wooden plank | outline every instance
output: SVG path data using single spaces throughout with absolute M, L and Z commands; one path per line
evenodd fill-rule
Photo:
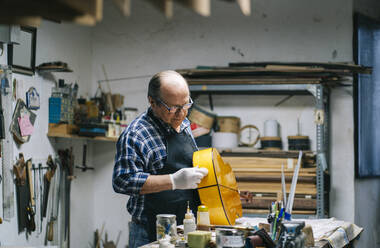
M 271 151 L 259 149 L 250 148 L 246 147 L 240 147 L 236 148 L 230 149 L 228 151 L 224 149 L 220 150 L 219 148 L 218 150 L 223 158 L 228 156 L 233 157 L 258 157 L 279 158 L 298 158 L 299 152 L 297 151 L 287 151 L 283 150 L 277 151 Z M 303 158 L 314 158 L 315 160 L 316 154 L 316 153 L 311 151 L 307 151 L 303 152 Z
M 268 208 L 271 204 L 271 203 L 276 201 L 276 197 L 252 197 L 252 199 L 248 202 L 242 202 L 242 207 L 246 209 L 268 209 Z M 316 199 L 299 198 L 295 198 L 294 200 L 293 209 L 304 210 L 316 210 Z
M 245 182 L 237 182 L 239 191 L 247 191 L 255 193 L 276 193 L 281 190 L 281 184 L 279 183 L 268 183 L 256 182 L 258 183 L 252 182 L 249 183 Z M 316 186 L 317 185 L 301 183 L 297 183 L 296 192 L 296 194 L 313 195 L 317 194 Z M 290 184 L 286 184 L 286 191 L 290 193 Z
M 237 2 L 243 14 L 243 15 L 248 16 L 252 15 L 251 14 L 251 0 L 237 0 Z
M 262 75 L 277 75 L 288 76 L 292 75 L 295 76 L 302 77 L 306 75 L 318 77 L 336 76 L 336 74 L 341 75 L 351 75 L 349 70 L 339 69 L 319 69 L 311 68 L 307 70 L 301 67 L 300 69 L 277 69 L 273 68 L 251 67 L 244 67 L 239 69 L 230 67 L 220 67 L 222 68 L 199 69 L 180 69 L 176 71 L 186 77 L 193 78 L 206 77 L 215 78 L 220 77 L 224 78 L 230 76 L 230 77 L 235 76 Z
M 250 85 L 272 84 L 318 84 L 322 82 L 321 78 L 314 80 L 291 80 L 293 79 L 280 80 L 272 79 L 274 80 L 267 79 L 269 80 L 261 80 L 259 79 L 255 80 L 251 80 L 243 79 L 245 80 L 235 79 L 236 80 L 230 79 L 223 79 L 219 80 L 215 79 L 186 79 L 190 86 L 191 85 L 232 85 L 236 84 L 241 85 L 239 84 Z
M 37 16 L 10 16 L 4 17 L 6 16 L 0 16 L 0 23 L 3 24 L 8 24 L 24 26 L 36 27 L 36 28 L 40 26 L 42 19 L 41 17 Z
M 173 0 L 147 0 L 148 2 L 149 3 L 154 6 L 154 7 L 158 9 L 165 14 L 166 18 L 171 19 L 173 15 Z
M 273 168 L 236 168 L 231 166 L 233 172 L 244 172 L 249 173 L 254 172 L 252 173 L 263 172 L 274 172 L 281 173 L 281 169 Z M 313 168 L 301 168 L 300 171 L 301 174 L 305 173 L 314 174 L 316 173 L 316 169 L 315 167 Z M 293 170 L 287 170 L 284 172 L 293 175 Z M 284 174 L 286 175 L 288 174 Z
M 256 176 L 261 177 L 259 176 L 266 177 L 279 177 L 281 176 L 281 172 L 279 171 L 275 172 L 267 171 L 254 172 L 238 171 L 233 170 L 236 177 L 237 178 L 241 177 L 242 178 L 247 177 L 251 177 L 251 176 L 255 177 Z M 316 173 L 299 173 L 299 177 L 315 178 L 316 177 Z M 285 173 L 285 177 L 287 178 L 291 178 L 293 176 L 293 172 L 289 173 Z
M 243 207 L 243 214 L 269 214 L 269 210 L 267 208 L 266 210 L 262 209 L 244 209 Z M 292 213 L 294 215 L 315 215 L 316 213 L 316 211 L 308 210 L 293 210 Z
M 183 4 L 188 7 L 192 9 L 197 13 L 200 15 L 207 17 L 210 16 L 211 12 L 211 0 L 176 0 L 180 3 Z
M 120 11 L 123 15 L 124 16 L 130 16 L 131 12 L 131 7 L 130 9 L 131 4 L 131 0 L 113 0 L 114 4 L 118 7 Z
M 102 20 L 103 14 L 103 0 L 79 0 L 81 1 L 75 0 L 57 0 L 77 10 L 81 13 L 83 13 L 83 16 L 90 16 L 92 17 L 96 20 L 94 21 L 98 21 Z
M 101 137 L 103 136 L 91 137 L 81 136 L 70 134 L 49 133 L 48 133 L 47 136 L 51 138 L 59 138 L 76 139 L 94 140 L 97 141 L 104 141 L 117 142 L 118 138 L 116 136 L 115 138 L 109 137 Z
M 264 67 L 268 65 L 284 65 L 299 66 L 303 67 L 305 66 L 313 68 L 318 67 L 320 67 L 328 69 L 344 69 L 349 70 L 352 72 L 370 74 L 372 73 L 372 67 L 368 67 L 354 64 L 350 63 L 335 63 L 329 62 L 325 63 L 307 62 L 275 62 L 271 61 L 273 62 L 246 62 L 240 63 L 242 62 L 234 63 L 229 63 L 230 68 L 231 67 L 235 67 L 239 68 L 250 67 L 254 66 L 255 67 L 259 66 Z
M 222 156 L 223 161 L 230 164 L 232 168 L 276 168 L 281 170 L 283 164 L 284 166 L 284 170 L 287 171 L 293 171 L 297 163 L 298 159 L 288 158 L 276 158 L 254 157 L 228 157 Z M 302 162 L 301 165 L 302 167 Z
M 277 183 L 281 183 L 281 175 L 279 174 L 271 176 L 265 175 L 249 175 L 245 174 L 243 175 L 238 175 L 240 176 L 235 175 L 238 182 L 264 182 Z M 299 175 L 297 182 L 304 183 L 316 184 L 316 177 L 314 176 L 301 176 Z M 285 182 L 287 183 L 291 183 L 292 181 L 292 175 L 286 175 L 285 178 Z

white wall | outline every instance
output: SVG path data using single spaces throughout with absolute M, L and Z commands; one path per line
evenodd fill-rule
M 252 16 L 246 17 L 242 15 L 236 4 L 222 1 L 212 1 L 212 15 L 208 18 L 201 17 L 178 4 L 174 4 L 174 18 L 170 21 L 165 19 L 164 15 L 144 1 L 133 1 L 131 18 L 123 18 L 112 4 L 105 2 L 104 21 L 97 26 L 93 34 L 93 81 L 105 79 L 100 66 L 105 65 L 109 78 L 144 76 L 144 78 L 124 80 L 111 82 L 112 91 L 124 94 L 126 106 L 137 107 L 141 113 L 147 106 L 146 94 L 149 77 L 160 70 L 171 69 L 192 68 L 198 65 L 225 66 L 230 62 L 275 61 L 352 61 L 352 1 L 340 0 L 306 1 L 302 0 L 270 1 L 252 1 Z M 332 92 L 331 109 L 332 144 L 331 155 L 331 194 L 330 201 L 331 215 L 344 220 L 354 222 L 354 172 L 352 102 L 351 96 L 338 88 Z M 256 124 L 262 130 L 264 120 L 275 117 L 281 122 L 283 141 L 287 135 L 295 134 L 296 117 L 300 115 L 305 134 L 311 137 L 315 148 L 315 135 L 313 120 L 313 101 L 311 96 L 293 97 L 279 107 L 272 106 L 284 97 L 276 96 L 214 96 L 215 111 L 219 114 L 239 116 L 244 124 Z M 112 170 L 114 152 L 108 145 L 104 145 L 104 153 L 95 155 L 94 160 L 106 173 L 96 174 L 96 180 L 99 188 L 108 188 L 104 198 L 95 200 L 97 206 L 109 200 L 115 215 L 122 216 L 116 225 L 127 233 L 126 223 L 128 219 L 125 215 L 127 197 L 114 199 L 109 181 Z M 96 215 L 103 214 L 104 207 L 95 207 Z M 201 97 L 198 103 L 207 106 L 207 98 Z M 96 226 L 101 225 L 101 221 L 96 219 Z M 92 85 L 92 92 L 96 90 L 96 84 Z M 96 149 L 102 150 L 99 145 Z
M 301 0 L 265 1 L 253 0 L 252 4 L 253 16 L 244 18 L 236 4 L 220 1 L 212 1 L 212 17 L 204 18 L 175 3 L 175 13 L 171 22 L 146 1 L 132 1 L 132 17 L 123 18 L 110 1 L 105 1 L 104 20 L 93 29 L 77 26 L 44 22 L 38 30 L 37 63 L 58 60 L 68 62 L 74 74 L 54 73 L 56 78 L 65 78 L 70 82 L 78 79 L 80 86 L 80 94 L 94 93 L 97 87 L 96 80 L 105 79 L 100 65 L 105 65 L 109 78 L 144 76 L 144 78 L 111 82 L 112 91 L 125 94 L 125 106 L 138 107 L 140 112 L 147 108 L 146 94 L 148 81 L 151 75 L 163 69 L 191 68 L 200 65 L 216 65 L 225 66 L 229 62 L 274 61 L 352 61 L 352 22 L 353 0 L 333 0 L 309 1 Z M 127 241 L 129 215 L 125 207 L 128 197 L 113 192 L 111 184 L 115 143 L 89 142 L 88 164 L 97 170 L 84 173 L 76 171 L 77 178 L 72 184 L 71 247 L 87 247 L 93 236 L 93 231 L 104 223 L 110 239 L 115 240 L 118 232 L 122 231 L 119 247 L 124 247 Z M 378 191 L 372 189 L 369 199 L 365 199 L 369 188 L 379 188 L 378 182 L 364 181 L 358 186 L 354 184 L 352 98 L 341 88 L 332 91 L 331 108 L 331 172 L 330 215 L 365 226 L 364 238 L 360 240 L 359 247 L 375 247 L 378 242 L 375 238 L 378 233 L 373 220 L 380 217 L 367 214 L 368 201 L 379 199 Z M 315 148 L 315 133 L 313 127 L 313 102 L 310 96 L 293 97 L 277 108 L 272 106 L 283 98 L 279 96 L 214 96 L 215 111 L 219 114 L 240 116 L 243 124 L 253 123 L 262 128 L 264 120 L 275 117 L 279 120 L 284 142 L 286 136 L 295 132 L 295 119 L 300 115 L 304 133 L 312 138 Z M 44 79 L 37 75 L 33 77 L 15 76 L 25 82 L 26 89 L 32 84 L 39 90 L 43 100 L 42 108 L 37 113 L 36 132 L 29 143 L 20 148 L 26 155 L 43 160 L 58 147 L 74 146 L 77 164 L 81 164 L 82 141 L 48 140 L 45 135 L 47 131 L 47 100 L 53 85 L 51 78 Z M 0 240 L 3 245 L 41 244 L 42 236 L 25 239 L 25 235 L 17 235 L 17 226 L 15 218 L 11 223 L 3 223 L 0 227 Z M 198 103 L 207 106 L 207 98 L 201 97 Z M 1 64 L 6 64 L 6 52 L 0 59 Z M 355 199 L 360 201 L 360 208 L 355 204 Z
M 37 31 L 36 63 L 37 65 L 44 62 L 59 61 L 67 62 L 74 72 L 72 73 L 55 73 L 43 76 L 36 74 L 33 76 L 27 76 L 19 74 L 13 74 L 13 78 L 17 79 L 21 94 L 17 97 L 25 99 L 25 92 L 29 87 L 34 86 L 40 94 L 41 102 L 41 108 L 35 112 L 37 116 L 35 124 L 35 130 L 29 142 L 24 144 L 19 147 L 15 146 L 14 155 L 16 156 L 19 152 L 23 152 L 26 159 L 32 158 L 33 164 L 43 163 L 44 167 L 49 154 L 53 155 L 58 148 L 68 148 L 73 145 L 76 164 L 82 164 L 81 142 L 73 140 L 67 141 L 48 139 L 47 135 L 48 129 L 48 99 L 51 93 L 51 88 L 55 85 L 54 81 L 60 78 L 65 79 L 67 84 L 78 80 L 80 92 L 88 92 L 87 87 L 91 81 L 91 60 L 92 58 L 90 42 L 90 29 L 72 25 L 60 24 L 49 22 L 43 22 Z M 94 181 L 92 179 L 90 171 L 85 174 L 76 171 L 77 179 L 73 180 L 71 196 L 72 201 L 71 208 L 71 217 L 72 225 L 71 231 L 72 247 L 84 247 L 92 239 L 94 230 L 93 221 L 93 191 L 87 189 L 92 189 Z M 27 239 L 25 233 L 18 234 L 17 217 L 17 211 L 15 211 L 15 217 L 9 222 L 4 221 L 0 228 L 0 239 L 1 245 L 34 245 L 38 246 L 43 244 L 46 230 L 46 218 L 43 224 L 43 231 L 39 236 L 36 231 Z M 7 64 L 7 51 L 0 58 L 0 64 Z M 91 159 L 91 152 L 89 156 Z

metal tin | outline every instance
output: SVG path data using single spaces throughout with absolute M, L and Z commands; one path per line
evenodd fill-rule
M 177 215 L 167 214 L 160 214 L 156 216 L 156 226 L 157 240 L 164 239 L 170 239 L 171 244 L 176 242 L 177 237 L 176 216 Z
M 216 243 L 218 248 L 243 248 L 245 245 L 244 233 L 242 230 L 232 229 L 227 229 L 217 228 L 216 231 Z

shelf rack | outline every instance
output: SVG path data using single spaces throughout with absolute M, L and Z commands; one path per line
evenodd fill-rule
M 47 136 L 50 138 L 57 138 L 74 139 L 78 139 L 96 141 L 104 141 L 113 142 L 117 142 L 118 138 L 119 137 L 100 137 L 102 136 L 92 137 L 80 136 L 72 134 L 53 133 L 48 133 Z
M 208 94 L 211 108 L 213 108 L 212 98 L 212 94 L 240 94 L 283 95 L 312 95 L 315 100 L 316 141 L 317 165 L 316 181 L 317 193 L 317 199 L 316 218 L 323 218 L 328 215 L 325 210 L 327 209 L 325 204 L 324 171 L 329 169 L 327 162 L 329 158 L 329 92 L 329 88 L 321 84 L 237 84 L 207 84 L 207 80 L 205 80 L 205 84 L 200 83 L 192 84 L 191 79 L 188 81 L 191 94 L 194 98 L 202 94 Z

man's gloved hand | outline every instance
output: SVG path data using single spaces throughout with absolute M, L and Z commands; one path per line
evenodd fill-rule
M 173 190 L 178 189 L 195 189 L 200 182 L 202 178 L 208 174 L 208 170 L 205 168 L 201 168 L 194 167 L 190 168 L 183 168 L 172 174 L 170 174 L 170 178 L 172 183 L 172 188 Z

